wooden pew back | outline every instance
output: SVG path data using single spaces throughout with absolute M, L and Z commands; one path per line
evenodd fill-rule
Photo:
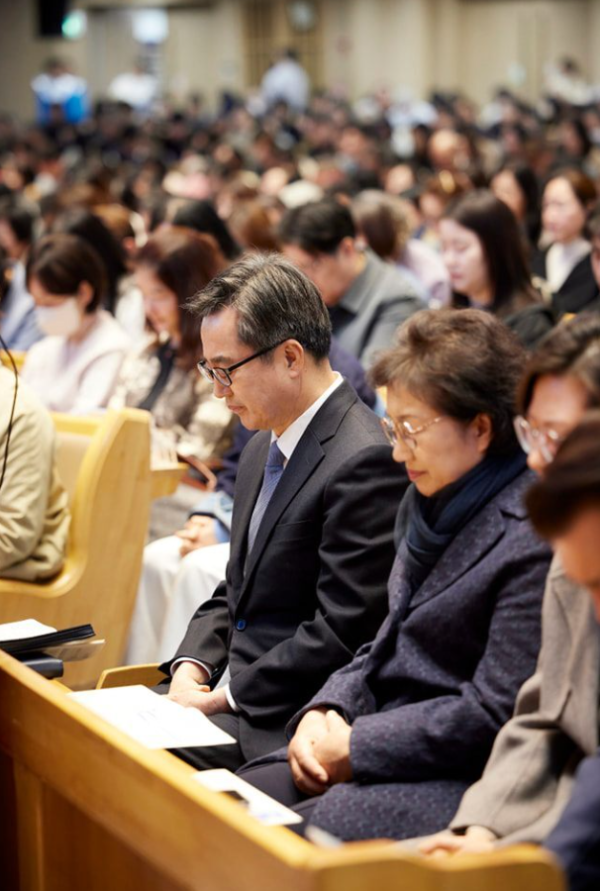
M 99 636 L 106 638 L 106 646 L 91 659 L 66 665 L 66 676 L 69 686 L 93 686 L 104 667 L 122 664 L 129 624 L 138 586 L 151 497 L 149 413 L 124 408 L 93 419 L 54 415 L 59 440 L 58 463 L 66 478 L 72 516 L 67 556 L 63 570 L 51 581 L 31 583 L 0 580 L 0 621 L 5 622 L 32 617 L 59 628 L 91 622 Z
M 549 891 L 564 891 L 563 879 L 549 857 L 536 849 L 520 848 L 488 855 L 456 857 L 441 861 L 408 856 L 392 844 L 381 842 L 352 844 L 335 849 L 319 849 L 282 828 L 261 826 L 246 814 L 240 804 L 202 787 L 192 778 L 193 770 L 166 752 L 148 751 L 67 697 L 62 687 L 43 679 L 0 652 L 0 793 L 7 830 L 0 834 L 0 864 L 7 887 L 29 891 L 69 891 L 83 887 L 88 891 L 128 891 L 142 887 L 146 891 L 334 891 Z

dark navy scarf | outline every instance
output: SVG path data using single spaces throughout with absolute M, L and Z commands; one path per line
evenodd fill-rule
M 525 470 L 527 456 L 520 450 L 509 456 L 488 456 L 460 478 L 430 497 L 421 495 L 414 484 L 409 487 L 399 507 L 395 530 L 397 547 L 404 538 L 407 548 L 406 567 L 413 591 L 417 590 L 424 582 L 442 554 L 461 529 L 493 499 L 496 495 Z

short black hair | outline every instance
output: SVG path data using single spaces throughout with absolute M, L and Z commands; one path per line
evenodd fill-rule
M 75 296 L 82 282 L 88 282 L 92 289 L 92 298 L 85 308 L 86 313 L 91 314 L 99 309 L 106 286 L 106 272 L 104 264 L 100 256 L 89 243 L 79 236 L 70 234 L 54 234 L 45 237 L 35 244 L 29 256 L 26 267 L 26 277 L 28 285 L 34 276 L 49 293 L 64 296 Z
M 255 351 L 268 348 L 287 339 L 295 339 L 318 363 L 328 356 L 331 342 L 331 325 L 328 313 L 314 284 L 294 265 L 278 255 L 256 253 L 243 258 L 218 275 L 189 301 L 188 308 L 202 320 L 230 306 L 238 313 L 238 338 Z M 263 360 L 272 361 L 269 353 Z
M 289 210 L 284 216 L 281 222 L 279 232 L 280 241 L 284 244 L 293 244 L 310 254 L 335 254 L 344 238 L 356 236 L 356 229 L 349 209 L 334 199 L 325 199 L 320 201 L 311 202 Z
M 176 211 L 172 221 L 173 225 L 193 229 L 199 233 L 212 235 L 218 243 L 223 255 L 229 260 L 236 260 L 240 254 L 240 248 L 233 238 L 225 222 L 220 218 L 211 202 L 207 200 L 189 200 Z
M 36 219 L 36 213 L 34 209 L 20 201 L 16 201 L 11 199 L 6 199 L 0 203 L 0 219 L 4 220 L 8 224 L 17 240 L 22 244 L 31 245 L 33 238 Z
M 79 208 L 75 207 L 64 212 L 57 220 L 53 228 L 53 234 L 72 234 L 84 240 L 100 257 L 104 266 L 106 285 L 103 302 L 110 311 L 114 312 L 117 300 L 120 279 L 127 273 L 125 252 L 123 247 L 116 237 L 100 217 L 86 208 Z

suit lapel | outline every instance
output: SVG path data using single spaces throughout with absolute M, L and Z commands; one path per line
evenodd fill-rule
M 268 506 L 256 536 L 253 548 L 246 561 L 243 581 L 241 585 L 240 600 L 244 593 L 275 526 L 282 514 L 325 456 L 324 444 L 334 436 L 348 410 L 358 399 L 353 389 L 344 381 L 333 393 L 317 413 L 302 436 L 290 459 Z M 244 566 L 247 535 L 252 512 L 261 487 L 269 441 L 265 436 L 266 445 L 259 472 L 243 495 L 244 500 L 236 533 L 236 547 L 235 558 L 237 566 Z
M 239 590 L 243 582 L 244 569 L 246 554 L 247 534 L 252 513 L 262 485 L 264 470 L 270 444 L 270 434 L 262 434 L 263 442 L 260 449 L 257 453 L 251 473 L 244 481 L 244 488 L 236 492 L 232 529 L 230 562 L 234 575 L 233 580 L 235 589 Z
M 244 584 L 244 589 L 270 538 L 271 534 L 281 515 L 322 460 L 325 454 L 321 445 L 308 429 L 291 457 L 269 503 L 257 533 L 253 548 L 247 560 Z

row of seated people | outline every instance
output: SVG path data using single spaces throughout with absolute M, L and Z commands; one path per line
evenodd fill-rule
M 419 311 L 400 328 L 394 346 L 379 356 L 373 370 L 374 383 L 387 387 L 386 445 L 374 417 L 330 368 L 325 345 L 329 323 L 318 294 L 295 268 L 281 260 L 257 257 L 233 265 L 195 298 L 205 359 L 201 368 L 247 427 L 264 431 L 251 438 L 238 465 L 227 577 L 196 611 L 179 646 L 161 666 L 167 677 L 163 688 L 175 701 L 201 710 L 236 739 L 236 745 L 178 753 L 199 768 L 226 766 L 301 813 L 306 821 L 345 840 L 384 837 L 403 839 L 435 833 L 455 819 L 452 840 L 469 839 L 507 837 L 542 842 L 558 822 L 571 792 L 576 767 L 598 744 L 597 630 L 587 593 L 569 581 L 529 522 L 523 498 L 535 479 L 520 443 L 532 469 L 544 476 L 560 442 L 600 397 L 598 388 L 600 325 L 592 314 L 556 327 L 528 361 L 519 340 L 495 317 L 477 310 Z M 497 736 L 494 758 L 514 758 L 511 773 L 493 761 L 481 781 L 490 811 L 466 823 L 461 812 L 474 794 Z M 567 687 L 584 697 L 569 716 L 546 700 Z M 590 835 L 584 836 L 572 862 L 570 849 L 555 847 L 577 882 L 577 864 L 585 864 Z M 564 597 L 576 615 L 577 641 L 555 619 Z M 545 589 L 543 644 L 537 676 L 542 601 Z M 437 850 L 450 845 L 444 837 L 428 844 Z M 535 695 L 541 672 L 546 695 Z M 513 425 L 516 390 L 521 413 Z M 496 786 L 508 777 L 504 800 Z M 586 724 L 572 728 L 572 713 Z M 521 685 L 516 717 L 510 720 Z M 545 677 L 544 658 L 552 661 Z
M 231 415 L 196 374 L 195 365 L 199 355 L 193 320 L 185 301 L 236 256 L 236 245 L 208 202 L 189 202 L 172 213 L 174 228 L 157 232 L 135 255 L 135 288 L 118 297 L 127 270 L 116 240 L 101 218 L 111 221 L 111 208 L 67 211 L 53 223 L 53 235 L 31 245 L 34 221 L 24 208 L 11 205 L 0 206 L 0 238 L 13 259 L 10 286 L 2 299 L 1 332 L 9 346 L 29 345 L 43 330 L 47 335 L 28 352 L 22 375 L 51 410 L 86 413 L 110 406 L 131 405 L 151 410 L 157 429 L 167 432 L 166 444 L 184 454 L 208 462 L 221 458 L 231 438 Z M 468 192 L 447 209 L 440 224 L 444 262 L 455 305 L 485 306 L 514 328 L 527 346 L 533 346 L 564 310 L 591 306 L 597 293 L 589 242 L 583 236 L 587 213 L 595 193 L 593 183 L 577 170 L 563 170 L 546 184 L 543 223 L 553 245 L 548 252 L 548 278 L 556 297 L 549 306 L 532 287 L 516 213 L 489 191 Z M 279 241 L 285 254 L 305 270 L 319 288 L 330 313 L 339 346 L 369 367 L 378 349 L 389 345 L 397 326 L 422 305 L 422 297 L 439 306 L 441 278 L 433 281 L 424 273 L 436 268 L 431 261 L 415 267 L 399 261 L 413 245 L 406 242 L 406 219 L 397 203 L 383 192 L 359 193 L 350 210 L 335 201 L 310 202 L 285 213 L 279 228 Z M 173 515 L 182 522 L 194 496 L 181 487 L 182 508 Z M 151 333 L 135 348 L 122 328 L 139 337 L 145 321 Z M 204 236 L 191 233 L 193 227 L 209 231 Z M 169 530 L 169 518 L 157 531 Z M 106 309 L 115 311 L 119 325 Z
M 10 348 L 29 347 L 42 332 L 59 339 L 45 340 L 28 355 L 24 373 L 51 409 L 84 413 L 106 406 L 117 385 L 116 399 L 152 407 L 160 426 L 188 430 L 199 451 L 206 432 L 196 413 L 209 399 L 195 378 L 185 379 L 198 357 L 184 301 L 237 255 L 230 235 L 206 202 L 190 202 L 171 217 L 177 229 L 197 227 L 208 233 L 208 239 L 194 241 L 190 233 L 154 234 L 151 245 L 135 252 L 135 290 L 128 277 L 125 296 L 117 296 L 127 268 L 118 256 L 119 245 L 99 216 L 88 211 L 68 211 L 53 224 L 54 238 L 30 245 L 34 222 L 21 207 L 0 206 L 0 235 L 13 260 L 9 291 L 3 296 L 0 332 Z M 442 257 L 453 292 L 436 298 L 439 289 L 396 260 L 407 226 L 400 207 L 384 192 L 360 192 L 350 209 L 334 200 L 309 202 L 282 215 L 278 240 L 285 254 L 307 272 L 320 289 L 341 346 L 369 367 L 377 350 L 389 345 L 395 328 L 428 299 L 433 306 L 451 298 L 454 305 L 483 307 L 504 318 L 530 347 L 553 325 L 555 315 L 592 306 L 598 292 L 585 222 L 596 193 L 594 184 L 578 171 L 566 169 L 553 176 L 545 186 L 543 222 L 552 246 L 534 258 L 534 270 L 546 279 L 554 297 L 550 308 L 533 288 L 516 215 L 488 190 L 469 191 L 446 209 L 440 224 Z M 144 317 L 153 337 L 134 353 L 117 384 L 121 364 L 133 346 L 104 308 L 110 309 L 134 338 L 143 332 Z M 50 393 L 42 383 L 52 374 L 57 383 Z M 87 246 L 65 238 L 67 234 L 87 242 Z M 169 365 L 174 362 L 179 372 L 169 376 Z
M 96 244 L 101 238 L 100 220 L 88 213 L 67 214 L 60 227 L 68 232 L 41 241 L 30 250 L 26 278 L 38 305 L 35 312 L 45 330 L 54 335 L 33 346 L 22 372 L 50 409 L 87 412 L 106 406 L 132 405 L 150 410 L 157 428 L 168 433 L 167 441 L 181 453 L 206 462 L 221 458 L 231 438 L 231 415 L 194 371 L 199 354 L 193 319 L 186 306 L 186 299 L 228 263 L 235 252 L 226 229 L 209 207 L 190 203 L 172 217 L 176 227 L 157 232 L 135 255 L 135 281 L 144 298 L 144 314 L 152 334 L 131 353 L 129 342 L 101 304 L 106 288 L 98 261 L 75 237 Z M 422 305 L 418 281 L 408 278 L 410 271 L 394 267 L 394 249 L 403 225 L 394 205 L 383 193 L 364 193 L 357 198 L 352 213 L 336 201 L 311 202 L 288 212 L 281 221 L 280 238 L 284 253 L 309 275 L 319 288 L 330 313 L 333 329 L 340 347 L 368 368 L 377 350 L 389 345 L 396 327 Z M 589 242 L 580 236 L 591 199 L 580 183 L 582 174 L 567 170 L 550 181 L 546 190 L 564 189 L 562 210 L 549 200 L 544 223 L 557 239 L 554 246 L 571 245 L 555 264 L 570 281 L 580 281 L 569 265 L 575 254 L 586 268 L 584 294 L 567 302 L 556 278 L 551 276 L 556 292 L 553 304 L 542 301 L 532 285 L 518 224 L 506 205 L 485 190 L 468 193 L 450 206 L 440 224 L 444 259 L 454 288 L 453 303 L 458 306 L 483 306 L 500 316 L 530 348 L 550 329 L 563 309 L 593 307 L 597 286 L 590 270 L 596 266 Z M 182 521 L 195 497 L 184 485 L 173 517 L 152 525 L 152 538 L 173 528 L 174 520 Z M 208 235 L 197 235 L 188 229 L 193 225 L 212 229 Z M 593 236 L 600 226 L 595 216 L 589 225 Z M 102 257 L 108 254 L 105 230 Z M 116 289 L 111 274 L 110 294 Z
M 483 307 L 492 310 L 531 350 L 554 325 L 566 306 L 595 311 L 600 271 L 600 217 L 595 214 L 588 219 L 585 211 L 591 200 L 590 184 L 576 171 L 564 171 L 547 183 L 544 223 L 554 237 L 555 250 L 548 253 L 551 269 L 558 265 L 566 276 L 564 292 L 553 275 L 552 279 L 556 292 L 552 303 L 542 302 L 533 288 L 516 218 L 501 201 L 485 190 L 468 193 L 449 207 L 440 224 L 445 260 L 455 288 L 453 305 Z M 395 295 L 392 272 L 376 259 L 393 261 L 402 225 L 393 202 L 383 193 L 370 191 L 360 194 L 353 204 L 353 216 L 341 205 L 328 201 L 308 203 L 287 213 L 280 227 L 283 252 L 317 284 L 330 313 L 335 339 L 368 366 L 378 349 L 390 345 L 397 325 L 418 306 Z M 226 457 L 226 470 L 218 476 L 217 494 L 196 504 L 175 536 L 163 537 L 146 550 L 141 590 L 133 626 L 128 662 L 143 662 L 166 658 L 183 633 L 192 604 L 208 597 L 223 574 L 228 558 L 233 486 L 239 453 L 247 437 L 239 426 L 234 432 L 234 448 Z M 564 246 L 580 244 L 581 254 L 565 247 L 566 254 L 579 255 L 578 270 L 571 275 L 567 258 L 554 261 Z M 358 247 L 364 238 L 374 253 L 364 254 Z M 587 224 L 594 251 L 581 234 Z M 582 286 L 583 277 L 587 283 L 576 299 L 573 282 Z M 183 562 L 181 558 L 200 548 L 201 552 Z M 179 221 L 190 222 L 190 207 Z
M 240 464 L 227 581 L 198 611 L 169 671 L 173 676 L 170 695 L 209 714 L 239 740 L 227 750 L 227 765 L 240 768 L 251 759 L 264 759 L 247 771 L 269 768 L 269 777 L 313 797 L 296 803 L 312 821 L 345 838 L 420 835 L 434 831 L 452 814 L 461 794 L 480 773 L 497 731 L 510 715 L 519 686 L 533 671 L 539 643 L 539 610 L 550 553 L 533 534 L 521 503 L 528 475 L 512 429 L 512 405 L 524 353 L 506 326 L 481 311 L 419 312 L 400 329 L 398 345 L 378 359 L 373 372 L 376 384 L 388 387 L 389 422 L 386 426 L 397 463 L 406 464 L 411 484 L 396 522 L 396 542 L 391 541 L 394 517 L 407 478 L 392 463 L 376 420 L 328 365 L 330 321 L 318 291 L 293 267 L 281 260 L 258 258 L 241 262 L 215 278 L 194 301 L 201 322 L 203 370 L 216 392 L 249 428 L 274 432 L 253 439 Z M 295 716 L 298 727 L 288 754 L 271 754 L 285 739 L 285 725 Z M 386 609 L 385 584 L 395 551 L 388 618 L 377 632 Z M 203 766 L 214 763 L 212 753 L 182 753 Z M 231 681 L 213 690 L 212 686 L 227 664 Z

